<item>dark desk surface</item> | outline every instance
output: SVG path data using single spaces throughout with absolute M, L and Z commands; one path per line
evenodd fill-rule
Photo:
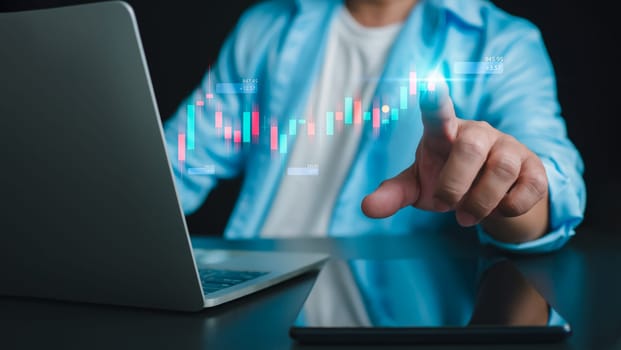
M 309 348 L 295 343 L 288 337 L 288 329 L 309 292 L 316 275 L 311 273 L 225 305 L 198 313 L 181 313 L 18 298 L 0 297 L 0 349 L 143 349 L 302 349 Z M 562 250 L 553 254 L 512 258 L 516 264 L 558 311 L 573 325 L 574 333 L 565 343 L 527 346 L 465 346 L 459 348 L 470 349 L 611 349 L 621 349 L 621 234 L 588 232 L 583 230 Z M 472 235 L 466 233 L 446 237 L 438 235 L 420 235 L 416 237 L 375 236 L 355 238 L 227 241 L 195 237 L 195 246 L 260 250 L 323 251 L 338 257 L 386 258 L 435 256 L 440 255 L 460 257 L 489 253 L 490 249 L 480 247 Z M 454 346 L 422 346 L 414 348 L 455 349 Z

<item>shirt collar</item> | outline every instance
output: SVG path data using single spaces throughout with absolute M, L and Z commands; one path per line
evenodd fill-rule
M 475 27 L 483 27 L 483 20 L 481 12 L 481 5 L 478 1 L 466 0 L 420 0 L 421 2 L 427 2 L 436 7 L 447 11 L 465 23 Z M 296 0 L 297 5 L 302 9 L 316 6 L 321 4 L 324 5 L 327 3 L 342 2 L 342 0 Z
M 421 0 L 423 1 L 427 1 L 439 8 L 441 8 L 449 12 L 463 22 L 475 27 L 483 27 L 483 19 L 481 11 L 482 8 L 481 1 L 463 0 Z

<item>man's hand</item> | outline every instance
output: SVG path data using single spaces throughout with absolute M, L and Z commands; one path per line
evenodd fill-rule
M 448 87 L 444 81 L 439 81 L 434 91 L 421 92 L 420 101 L 424 133 L 416 151 L 416 160 L 411 166 L 395 177 L 384 182 L 362 201 L 362 210 L 369 217 L 381 218 L 391 216 L 403 207 L 411 205 L 420 209 L 441 212 L 456 210 L 456 220 L 463 226 L 471 226 L 481 222 L 487 231 L 498 239 L 508 242 L 522 242 L 537 238 L 547 232 L 548 218 L 548 185 L 545 171 L 541 159 L 513 137 L 497 130 L 485 122 L 458 119 L 448 92 Z

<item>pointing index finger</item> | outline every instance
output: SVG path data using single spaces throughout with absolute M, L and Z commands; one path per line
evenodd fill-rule
M 444 78 L 440 77 L 433 77 L 429 79 L 428 88 L 420 92 L 419 97 L 419 101 L 424 129 L 425 134 L 434 137 L 438 137 L 447 138 L 451 141 L 456 136 L 458 123 L 452 102 L 450 98 L 448 86 Z

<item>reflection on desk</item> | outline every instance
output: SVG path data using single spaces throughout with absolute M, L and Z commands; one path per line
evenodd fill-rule
M 33 299 L 0 297 L 0 333 L 2 349 L 109 349 L 113 348 L 186 349 L 310 349 L 295 343 L 288 335 L 288 330 L 310 292 L 317 274 L 303 276 L 215 309 L 192 314 L 37 300 Z M 621 267 L 621 237 L 595 232 L 579 232 L 566 247 L 554 254 L 509 257 L 523 274 L 560 314 L 572 325 L 574 334 L 561 344 L 512 346 L 510 350 L 523 349 L 535 349 L 610 350 L 619 340 L 621 333 L 621 276 L 618 272 Z M 405 259 L 410 258 L 467 259 L 489 255 L 477 243 L 476 236 L 452 232 L 446 235 L 420 233 L 416 236 L 375 236 L 348 238 L 266 240 L 230 240 L 195 238 L 194 243 L 203 248 L 304 251 L 329 252 L 334 258 L 353 259 Z M 456 349 L 452 346 L 433 346 L 433 350 Z M 481 349 L 478 345 L 459 347 L 459 349 Z M 476 285 L 463 284 L 474 293 Z M 505 349 L 505 346 L 491 346 L 484 349 Z M 476 276 L 476 271 L 470 267 L 471 276 Z M 426 346 L 409 348 L 428 349 Z
M 491 259 L 477 257 L 469 259 L 425 258 L 377 260 L 371 259 L 333 260 L 323 268 L 295 323 L 293 335 L 303 342 L 322 343 L 354 343 L 363 344 L 371 342 L 409 343 L 470 341 L 479 342 L 490 341 L 510 343 L 517 342 L 543 342 L 543 339 L 559 340 L 565 337 L 569 327 L 567 323 L 509 260 L 501 258 Z M 527 333 L 514 331 L 507 326 L 519 327 L 524 331 L 524 327 L 530 327 Z M 387 337 L 377 337 L 378 333 L 385 333 Z M 365 331 L 373 327 L 373 333 Z M 430 333 L 424 330 L 434 328 Z

